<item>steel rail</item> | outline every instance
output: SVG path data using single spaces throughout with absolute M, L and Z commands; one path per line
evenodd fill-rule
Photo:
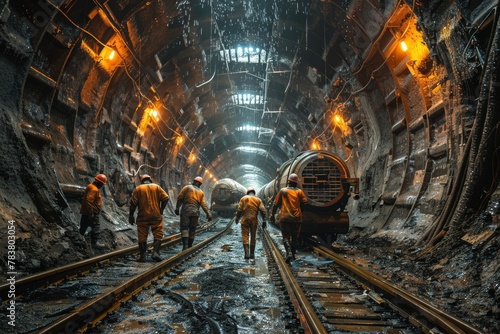
M 28 291 L 32 291 L 61 281 L 73 276 L 75 276 L 92 269 L 104 262 L 113 260 L 138 252 L 138 245 L 135 245 L 84 260 L 59 267 L 36 274 L 24 277 L 16 280 L 16 298 Z M 176 233 L 162 239 L 162 247 L 167 246 L 172 246 L 180 241 L 180 233 Z M 7 299 L 10 287 L 9 283 L 0 285 L 0 297 L 2 301 L 8 300 Z M 209 228 L 214 225 L 217 220 L 212 223 L 203 225 L 198 231 L 200 232 Z
M 282 254 L 273 241 L 267 230 L 263 229 L 263 231 L 266 243 L 270 249 L 270 252 L 277 265 L 296 311 L 299 316 L 299 320 L 304 328 L 305 333 L 324 334 L 328 333 L 321 321 L 318 317 L 312 306 L 294 276 L 288 265 L 283 258 Z
M 462 320 L 439 309 L 428 302 L 409 293 L 403 289 L 351 262 L 345 259 L 324 246 L 313 246 L 314 250 L 320 254 L 335 261 L 339 265 L 353 273 L 369 285 L 374 286 L 382 290 L 382 293 L 404 301 L 405 305 L 422 315 L 429 321 L 439 326 L 448 333 L 467 334 L 485 334 L 483 332 Z
M 79 330 L 83 330 L 101 320 L 108 313 L 118 308 L 122 303 L 141 291 L 142 287 L 146 286 L 153 280 L 167 272 L 175 266 L 226 233 L 232 224 L 233 220 L 231 220 L 224 230 L 171 257 L 160 262 L 152 267 L 128 280 L 119 286 L 94 298 L 83 305 L 71 311 L 68 315 L 64 316 L 36 332 L 38 334 L 68 333 L 67 332 L 73 333 Z

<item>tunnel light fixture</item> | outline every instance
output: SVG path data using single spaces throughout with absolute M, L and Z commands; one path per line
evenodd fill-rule
M 114 59 L 116 55 L 116 51 L 112 48 L 108 46 L 105 46 L 101 51 L 99 55 L 100 59 L 101 60 L 105 60 L 110 61 Z
M 237 105 L 259 105 L 263 104 L 265 98 L 261 95 L 249 93 L 238 93 L 240 94 L 236 94 L 232 95 L 232 102 Z
M 408 47 L 405 41 L 401 41 L 400 46 L 402 50 L 402 51 L 406 52 L 408 49 Z
M 153 107 L 149 107 L 146 111 L 149 116 L 156 122 L 160 121 L 159 120 L 159 113 L 157 109 Z
M 236 131 L 242 131 L 255 132 L 260 130 L 260 127 L 255 126 L 251 125 L 244 125 L 239 127 L 238 128 L 237 126 Z
M 223 60 L 225 58 L 228 62 L 251 63 L 264 63 L 267 58 L 267 54 L 266 50 L 258 48 L 251 46 L 237 46 L 239 47 L 229 49 L 221 50 L 220 52 L 220 56 Z
M 267 151 L 261 148 L 258 148 L 250 146 L 241 146 L 236 149 L 243 152 L 252 153 L 258 153 L 263 154 L 267 153 Z

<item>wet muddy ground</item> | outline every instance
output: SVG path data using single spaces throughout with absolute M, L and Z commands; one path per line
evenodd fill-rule
M 105 319 L 91 333 L 210 333 L 213 329 L 226 333 L 289 333 L 281 315 L 281 309 L 285 299 L 282 291 L 271 282 L 266 258 L 263 254 L 261 240 L 257 241 L 255 261 L 245 260 L 240 235 L 240 225 L 233 225 L 231 229 L 223 238 L 188 260 L 172 273 L 159 280 L 130 300 L 121 308 Z
M 422 249 L 413 244 L 394 244 L 389 240 L 354 236 L 351 230 L 351 235 L 343 236 L 337 241 L 338 251 L 357 262 L 361 266 L 366 267 L 386 279 L 403 287 L 415 295 L 425 298 L 436 306 L 472 324 L 477 328 L 487 333 L 500 333 L 500 279 L 499 275 L 500 261 L 499 246 L 495 240 L 481 248 L 474 249 L 468 244 L 463 242 L 443 241 L 431 250 Z
M 90 333 L 205 333 L 217 330 L 226 333 L 294 333 L 294 325 L 290 325 L 285 318 L 287 299 L 281 287 L 275 285 L 268 270 L 267 258 L 263 252 L 261 238 L 258 234 L 255 261 L 244 260 L 239 225 L 233 224 L 229 232 L 213 245 L 194 256 L 165 277 L 156 281 L 100 322 Z M 439 260 L 432 254 L 412 246 L 392 245 L 389 240 L 356 238 L 351 235 L 340 237 L 335 244 L 337 252 L 387 279 L 432 302 L 437 306 L 475 325 L 486 333 L 500 333 L 500 299 L 499 278 L 493 275 L 500 264 L 497 244 L 491 244 L 473 251 L 467 244 L 446 244 L 440 245 L 443 256 Z M 280 239 L 280 231 L 268 225 L 268 230 L 276 241 Z M 180 251 L 180 245 L 161 254 L 165 258 Z M 307 261 L 306 249 L 298 252 L 298 261 Z M 145 265 L 132 260 L 136 266 Z M 195 243 L 204 238 L 200 235 Z

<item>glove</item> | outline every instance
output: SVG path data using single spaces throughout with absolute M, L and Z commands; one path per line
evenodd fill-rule
M 177 207 L 174 212 L 176 215 L 179 215 L 179 210 Z
M 262 223 L 262 228 L 265 229 L 267 225 L 267 222 L 264 220 Z
M 207 219 L 209 222 L 212 221 L 213 218 L 210 216 L 208 217 L 207 218 Z
M 130 225 L 134 225 L 135 224 L 135 220 L 133 216 L 130 216 L 129 219 L 129 223 Z

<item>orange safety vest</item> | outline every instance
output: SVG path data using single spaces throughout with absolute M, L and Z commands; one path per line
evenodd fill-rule
M 80 214 L 85 215 L 97 215 L 101 212 L 102 200 L 99 188 L 91 182 L 87 186 L 84 192 L 80 213 Z
M 136 187 L 133 193 L 132 198 L 130 204 L 138 207 L 137 222 L 141 222 L 162 221 L 162 215 L 160 209 L 160 203 L 168 200 L 169 198 L 168 194 L 158 185 L 153 183 L 145 183 L 147 184 L 142 184 Z
M 236 215 L 238 218 L 241 216 L 243 222 L 247 220 L 256 223 L 258 220 L 258 214 L 260 211 L 264 221 L 266 218 L 266 211 L 264 206 L 260 198 L 250 195 L 245 195 L 240 199 L 236 213 Z
M 301 188 L 287 187 L 281 189 L 278 193 L 275 199 L 274 204 L 280 207 L 280 221 L 289 222 L 302 222 L 302 217 L 301 204 L 307 204 L 308 202 L 307 198 Z
M 176 208 L 178 209 L 182 206 L 182 214 L 189 216 L 199 216 L 199 208 L 200 205 L 209 218 L 211 214 L 205 201 L 205 197 L 204 192 L 200 189 L 192 185 L 186 185 L 181 191 L 178 196 L 177 201 Z

